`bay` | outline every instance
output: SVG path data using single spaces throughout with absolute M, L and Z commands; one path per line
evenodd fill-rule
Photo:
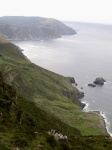
M 81 100 L 87 104 L 86 110 L 84 111 L 96 110 L 100 111 L 104 115 L 107 126 L 108 131 L 112 136 L 112 25 L 94 24 L 87 23 L 69 22 L 64 22 L 68 25 L 77 30 L 77 34 L 76 35 L 64 36 L 62 38 L 58 39 L 42 41 L 13 41 L 13 43 L 17 45 L 22 49 L 24 50 L 23 53 L 34 63 L 38 65 L 47 69 L 65 76 L 73 76 L 78 84 L 78 88 L 85 93 L 85 97 Z M 96 86 L 95 88 L 89 87 L 87 85 L 88 83 L 92 83 L 97 77 L 103 77 L 107 82 L 105 85 L 101 86 Z

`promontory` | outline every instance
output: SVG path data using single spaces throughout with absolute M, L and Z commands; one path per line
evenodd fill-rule
M 63 23 L 62 22 L 52 18 L 33 17 L 16 16 L 7 16 L 3 17 L 0 17 L 0 34 L 5 35 L 8 39 L 13 40 L 45 40 L 59 38 L 63 36 L 61 35 L 69 35 L 76 34 L 76 31 L 70 27 L 67 26 Z

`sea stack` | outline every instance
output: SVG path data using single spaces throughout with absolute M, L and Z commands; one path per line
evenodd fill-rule
M 97 77 L 99 78 L 96 78 L 94 82 L 93 81 L 94 84 L 103 85 L 105 81 L 106 83 L 106 80 L 101 77 Z

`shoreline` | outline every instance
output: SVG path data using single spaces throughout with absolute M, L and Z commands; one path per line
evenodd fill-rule
M 91 111 L 94 113 L 99 115 L 100 119 L 100 123 L 99 128 L 103 130 L 106 135 L 111 137 L 111 136 L 108 131 L 107 126 L 107 124 L 103 115 L 102 116 L 102 112 L 98 111 Z
M 104 132 L 107 136 L 112 137 L 112 133 L 110 133 L 108 129 L 108 125 L 109 123 L 107 121 L 105 114 L 102 112 L 97 110 L 93 110 L 87 111 L 87 109 L 89 105 L 89 103 L 85 102 L 80 102 L 86 105 L 85 106 L 83 109 L 84 112 L 91 112 L 96 114 L 99 115 L 100 119 L 100 123 L 99 128 L 104 131 Z
M 104 123 L 105 121 L 105 126 L 108 134 L 109 134 L 110 137 L 112 137 L 112 133 L 110 132 L 109 131 L 108 126 L 109 128 L 109 123 L 106 118 L 105 114 L 102 112 L 100 112 L 101 117 L 102 116 Z
M 108 125 L 109 123 L 107 121 L 106 117 L 103 112 L 102 112 L 98 110 L 87 110 L 87 109 L 89 105 L 90 104 L 85 101 L 83 101 L 79 100 L 81 104 L 81 107 L 84 112 L 89 112 L 97 114 L 99 116 L 100 122 L 99 128 L 104 132 L 106 136 L 112 137 L 112 133 L 110 133 L 108 129 Z M 80 89 L 78 89 L 72 82 L 73 87 L 74 87 L 80 91 L 81 93 Z M 84 97 L 84 94 L 83 95 Z
M 81 107 L 84 112 L 89 112 L 94 113 L 98 115 L 100 120 L 100 125 L 98 126 L 105 134 L 105 135 L 110 137 L 111 138 L 112 138 L 112 134 L 110 131 L 109 133 L 109 129 L 108 128 L 109 124 L 106 118 L 106 115 L 102 112 L 98 110 L 87 110 L 87 109 L 89 105 L 90 104 L 85 101 L 83 101 L 79 100 L 81 104 Z M 81 93 L 81 90 L 75 85 L 76 81 L 75 83 L 71 82 L 73 87 L 74 87 L 80 91 Z M 84 97 L 84 92 L 83 95 Z M 74 80 L 75 82 L 75 79 Z

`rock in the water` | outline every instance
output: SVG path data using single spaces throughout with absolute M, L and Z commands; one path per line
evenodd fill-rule
M 85 103 L 81 103 L 81 109 L 85 109 L 83 108 L 87 105 Z
M 88 86 L 95 87 L 96 87 L 96 85 L 92 83 L 89 83 Z
M 101 85 L 105 84 L 103 83 L 107 81 L 101 77 L 98 77 L 98 79 L 97 77 L 93 83 Z
M 75 87 L 76 86 L 79 84 L 75 83 Z

